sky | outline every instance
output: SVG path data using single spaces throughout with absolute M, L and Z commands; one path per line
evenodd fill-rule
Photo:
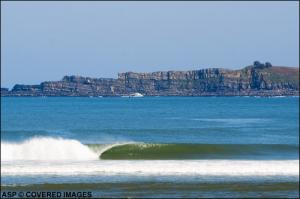
M 59 80 L 65 75 L 79 75 L 93 77 L 109 77 L 116 78 L 118 72 L 134 71 L 139 72 L 146 72 L 174 70 L 194 70 L 203 68 L 216 67 L 235 69 L 250 65 L 256 60 L 263 62 L 269 61 L 274 65 L 299 67 L 299 2 L 163 2 L 87 2 L 81 1 L 69 2 L 50 1 L 46 2 L 1 2 L 1 87 L 12 88 L 14 84 L 38 84 L 43 81 L 54 81 Z

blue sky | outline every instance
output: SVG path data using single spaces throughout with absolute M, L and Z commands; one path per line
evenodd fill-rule
M 160 70 L 191 70 L 210 67 L 241 68 L 257 60 L 264 62 L 269 61 L 274 65 L 299 66 L 299 2 L 59 2 L 1 2 L 1 50 L 2 54 L 1 73 L 1 81 L 2 87 L 12 87 L 15 83 L 36 84 L 46 80 L 59 80 L 65 75 L 80 75 L 94 77 L 117 77 L 117 73 L 127 71 L 148 72 Z

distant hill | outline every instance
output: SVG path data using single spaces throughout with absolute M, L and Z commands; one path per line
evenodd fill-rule
M 119 73 L 117 79 L 107 78 L 93 78 L 77 76 L 66 76 L 60 81 L 47 81 L 37 85 L 15 85 L 11 91 L 1 87 L 1 96 L 118 96 L 129 95 L 137 92 L 147 96 L 266 96 L 289 95 L 299 95 L 299 68 L 277 66 L 273 66 L 269 63 L 262 64 L 256 61 L 254 64 L 239 70 L 232 70 L 220 68 L 213 68 L 188 71 L 161 71 L 150 73 L 135 73 L 133 72 Z

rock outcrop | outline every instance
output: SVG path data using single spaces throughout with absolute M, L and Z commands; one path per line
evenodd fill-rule
M 7 88 L 1 88 L 1 96 L 4 95 L 4 96 L 9 94 L 9 89 Z
M 270 63 L 262 64 L 256 61 L 253 65 L 244 68 L 240 70 L 230 70 L 218 68 L 205 69 L 190 71 L 173 71 L 146 73 L 135 73 L 133 72 L 119 73 L 117 79 L 105 78 L 93 78 L 77 76 L 66 76 L 60 81 L 51 81 L 43 82 L 39 85 L 15 85 L 11 91 L 5 89 L 1 89 L 1 96 L 118 96 L 129 95 L 137 92 L 147 96 L 240 96 L 250 95 L 261 96 L 290 95 L 299 95 L 299 68 L 272 66 Z

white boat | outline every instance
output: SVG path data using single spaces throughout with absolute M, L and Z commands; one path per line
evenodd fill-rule
M 143 97 L 145 96 L 140 93 L 135 93 L 128 95 L 124 95 L 120 97 L 130 97 L 128 98 L 135 97 Z
M 131 94 L 130 97 L 143 97 L 145 96 L 140 93 L 133 93 L 135 94 Z

